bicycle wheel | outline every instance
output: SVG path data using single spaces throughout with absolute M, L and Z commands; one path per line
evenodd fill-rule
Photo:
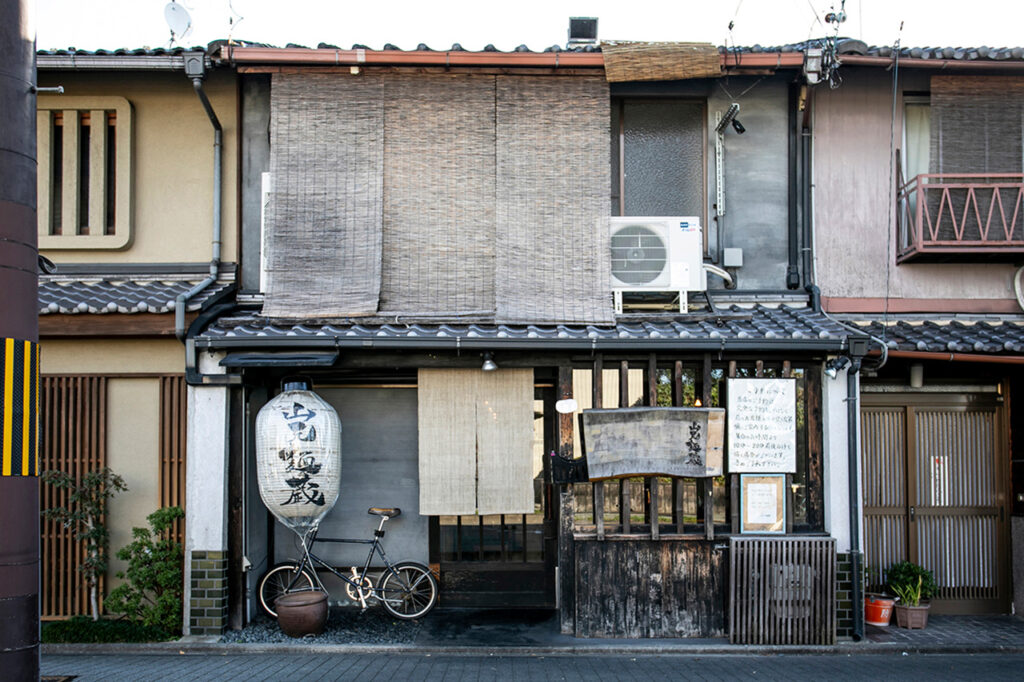
M 276 599 L 287 592 L 292 592 L 313 590 L 313 580 L 307 570 L 303 569 L 300 576 L 295 576 L 299 569 L 299 565 L 291 562 L 278 565 L 269 570 L 261 579 L 259 585 L 259 599 L 262 609 L 272 617 L 276 618 L 277 614 L 273 607 Z
M 427 613 L 436 605 L 438 596 L 438 583 L 427 567 L 414 562 L 403 562 L 393 566 L 393 571 L 384 570 L 379 586 L 380 599 L 385 609 L 397 618 L 409 620 L 421 617 Z

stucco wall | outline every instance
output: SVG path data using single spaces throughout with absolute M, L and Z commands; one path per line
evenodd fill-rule
M 127 262 L 203 262 L 211 259 L 213 192 L 213 130 L 189 79 L 181 72 L 110 73 L 54 72 L 43 71 L 39 75 L 40 86 L 63 85 L 66 97 L 117 96 L 127 98 L 133 107 L 134 140 L 133 145 L 133 243 L 125 250 L 47 250 L 46 255 L 56 262 L 96 263 Z M 224 130 L 222 211 L 223 239 L 223 261 L 237 261 L 237 172 L 237 97 L 235 76 L 227 72 L 215 71 L 209 74 L 204 86 Z
M 844 69 L 842 86 L 834 90 L 818 86 L 814 91 L 813 148 L 815 245 L 817 280 L 823 294 L 829 297 L 939 299 L 1012 299 L 1012 264 L 916 264 L 895 265 L 894 230 L 895 180 L 890 177 L 890 133 L 894 134 L 894 147 L 900 147 L 902 134 L 901 106 L 898 102 L 894 125 L 891 74 L 877 70 Z M 916 74 L 901 83 L 900 92 L 928 90 L 927 74 Z
M 111 589 L 121 582 L 114 577 L 117 570 L 123 570 L 127 564 L 114 558 L 116 551 L 131 541 L 131 529 L 136 526 L 146 526 L 146 517 L 159 507 L 159 411 L 160 407 L 159 378 L 119 378 L 108 381 L 107 461 L 109 468 L 124 478 L 129 492 L 118 494 L 110 501 L 109 516 L 111 561 L 109 566 L 107 587 Z
M 41 370 L 43 374 L 99 374 L 146 373 L 179 374 L 184 372 L 185 353 L 183 344 L 175 339 L 49 339 L 41 341 Z

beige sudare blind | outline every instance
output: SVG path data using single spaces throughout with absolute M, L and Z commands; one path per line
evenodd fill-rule
M 420 369 L 418 380 L 418 407 L 420 514 L 428 515 L 509 514 L 532 513 L 534 509 L 532 452 L 533 448 L 533 371 L 528 369 L 500 369 L 492 373 L 473 369 Z
M 421 316 L 515 323 L 611 323 L 614 319 L 611 301 L 606 217 L 610 213 L 609 87 L 602 77 L 457 74 L 317 74 L 301 73 L 273 74 L 271 105 L 271 191 L 265 223 L 268 270 L 263 314 L 277 318 L 372 316 L 384 319 Z

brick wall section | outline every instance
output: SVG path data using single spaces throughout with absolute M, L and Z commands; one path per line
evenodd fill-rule
M 837 610 L 837 638 L 851 637 L 853 633 L 852 574 L 851 559 L 849 553 L 838 553 L 837 558 L 836 590 Z
M 227 557 L 225 551 L 204 551 L 194 550 L 191 557 L 191 597 L 189 607 L 190 632 L 194 635 L 221 635 L 225 629 L 227 621 Z

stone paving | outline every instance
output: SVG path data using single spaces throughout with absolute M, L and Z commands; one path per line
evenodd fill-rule
M 926 629 L 912 630 L 897 627 L 893 618 L 893 624 L 887 627 L 866 626 L 866 638 L 870 643 L 881 644 L 894 644 L 917 647 L 942 647 L 961 649 L 974 646 L 1007 647 L 1024 647 L 1024 618 L 1008 615 L 1004 616 L 930 616 Z
M 542 680 L 577 680 L 596 681 L 641 680 L 824 679 L 847 680 L 1018 680 L 1024 667 L 1024 654 L 959 654 L 905 655 L 897 653 L 856 656 L 754 656 L 622 655 L 582 654 L 567 656 L 381 654 L 311 655 L 155 655 L 85 656 L 45 655 L 42 660 L 43 676 L 75 675 L 76 682 L 187 680 L 394 680 L 405 682 L 424 680 L 466 681 L 493 680 L 525 681 Z

